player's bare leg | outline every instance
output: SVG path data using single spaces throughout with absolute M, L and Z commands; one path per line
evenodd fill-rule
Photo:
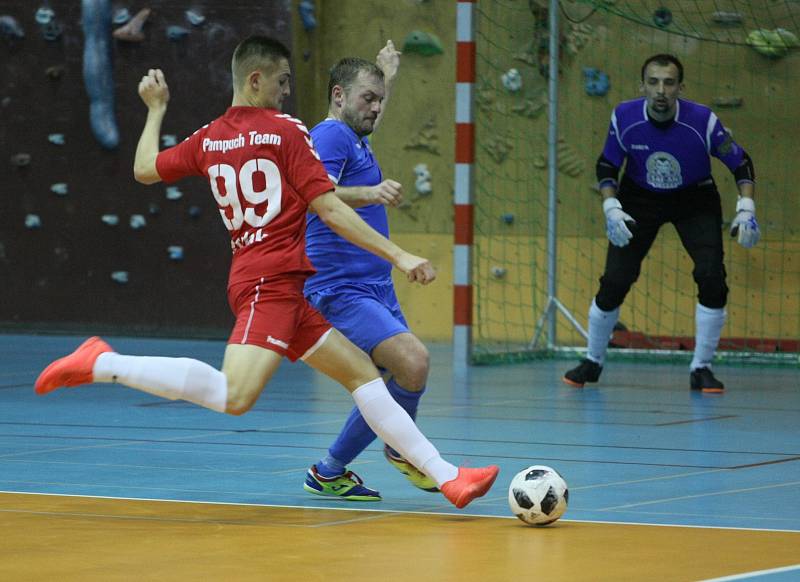
M 314 353 L 303 359 L 307 364 L 342 384 L 350 391 L 365 420 L 376 434 L 434 480 L 448 500 L 460 508 L 487 492 L 497 477 L 498 468 L 494 466 L 479 468 L 458 468 L 442 459 L 437 450 L 419 430 L 407 413 L 394 401 L 369 357 L 360 350 L 335 329 Z
M 230 344 L 226 347 L 222 370 L 226 377 L 228 390 L 226 412 L 235 415 L 242 414 L 251 408 L 278 368 L 283 358 L 280 354 L 271 350 L 252 345 Z

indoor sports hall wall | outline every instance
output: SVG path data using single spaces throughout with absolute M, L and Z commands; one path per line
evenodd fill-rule
M 119 327 L 132 331 L 224 333 L 230 323 L 224 291 L 229 256 L 224 231 L 203 180 L 179 184 L 180 193 L 134 183 L 130 168 L 144 113 L 134 87 L 147 66 L 162 66 L 170 82 L 173 102 L 163 130 L 180 139 L 223 110 L 230 101 L 228 59 L 235 42 L 252 31 L 268 32 L 293 44 L 296 112 L 310 127 L 326 115 L 327 68 L 344 55 L 372 58 L 389 37 L 404 52 L 399 76 L 382 126 L 372 141 L 385 175 L 404 183 L 408 204 L 389 211 L 393 237 L 408 249 L 431 258 L 439 271 L 439 281 L 423 289 L 398 280 L 398 293 L 412 327 L 425 339 L 449 340 L 452 327 L 452 228 L 455 2 L 433 0 L 277 2 L 154 1 L 150 3 L 114 2 L 134 15 L 142 8 L 151 7 L 142 42 L 113 42 L 114 98 L 121 140 L 116 150 L 103 149 L 88 129 L 88 101 L 82 78 L 83 35 L 79 0 L 50 1 L 62 33 L 56 40 L 44 40 L 52 26 L 36 23 L 38 4 L 0 0 L 0 15 L 13 16 L 25 33 L 23 40 L 5 32 L 0 39 L 0 173 L 0 321 L 7 325 Z M 666 2 L 616 1 L 620 14 L 596 9 L 597 1 L 563 1 L 561 18 L 559 224 L 559 299 L 583 322 L 603 264 L 606 241 L 593 172 L 614 103 L 638 96 L 639 66 L 649 53 L 674 51 L 686 64 L 686 97 L 710 104 L 754 158 L 758 175 L 757 205 L 765 239 L 749 253 L 732 242 L 726 246 L 731 302 L 726 337 L 796 338 L 800 336 L 800 267 L 797 260 L 800 212 L 794 190 L 800 168 L 792 163 L 799 83 L 797 48 L 770 59 L 744 44 L 750 30 L 782 26 L 797 33 L 797 4 L 775 0 Z M 475 333 L 487 343 L 518 344 L 528 341 L 545 299 L 546 108 L 543 46 L 544 0 L 488 0 L 475 4 L 478 43 Z M 622 321 L 631 329 L 652 334 L 692 335 L 694 295 L 690 264 L 671 228 L 665 228 L 646 262 L 642 277 L 623 308 Z M 734 185 L 725 167 L 714 165 L 728 221 L 735 203 Z M 653 25 L 653 11 L 662 4 L 672 8 L 673 21 L 662 28 Z M 713 22 L 713 12 L 745 12 L 739 24 Z M 431 189 L 417 190 L 416 166 L 426 165 Z M 581 343 L 577 334 L 560 320 L 559 341 Z M 514 68 L 522 85 L 513 91 L 502 82 Z M 184 13 L 195 8 L 206 20 L 194 26 Z M 25 167 L 9 163 L 20 152 L 32 156 Z M 703 25 L 706 36 L 733 42 L 715 42 L 691 37 Z M 147 225 L 136 230 L 129 225 L 132 215 L 142 215 Z M 169 26 L 179 26 L 189 33 L 170 41 Z M 168 248 L 183 247 L 183 260 L 170 259 Z M 29 215 L 38 215 L 40 227 L 25 227 Z M 50 134 L 63 134 L 64 146 L 49 141 Z M 107 213 L 118 216 L 116 226 L 102 222 Z M 603 96 L 602 72 L 611 83 Z
M 234 2 L 161 0 L 141 1 L 57 0 L 42 3 L 0 0 L 0 271 L 0 322 L 7 328 L 77 329 L 162 332 L 227 333 L 231 320 L 225 294 L 230 252 L 226 233 L 207 185 L 202 179 L 184 181 L 171 191 L 162 184 L 148 187 L 135 183 L 132 173 L 134 151 L 147 113 L 137 94 L 137 83 L 151 66 L 165 70 L 172 98 L 162 131 L 179 141 L 226 109 L 230 102 L 230 58 L 233 48 L 245 35 L 261 31 L 291 43 L 291 18 L 287 3 L 240 0 Z M 95 102 L 113 102 L 119 145 L 104 148 L 90 129 L 90 104 L 83 78 L 85 41 L 104 37 L 93 23 L 85 36 L 82 27 L 82 5 L 95 10 L 110 5 L 113 19 L 124 20 L 123 8 L 134 18 L 143 8 L 151 9 L 138 37 L 132 30 L 128 40 L 112 39 L 110 61 L 94 60 L 91 73 L 97 86 L 105 73 L 111 76 L 107 91 L 94 97 Z
M 754 159 L 758 181 L 755 204 L 764 235 L 758 246 L 747 252 L 724 233 L 730 297 L 724 338 L 759 338 L 757 349 L 776 351 L 777 341 L 793 341 L 800 336 L 800 268 L 798 264 L 800 207 L 794 186 L 800 178 L 800 167 L 791 161 L 797 137 L 797 103 L 793 97 L 800 88 L 800 59 L 794 35 L 800 34 L 800 7 L 797 3 L 769 0 L 753 2 L 726 1 L 650 2 L 634 0 L 561 2 L 560 19 L 558 297 L 583 324 L 603 268 L 606 242 L 594 167 L 606 136 L 611 111 L 616 102 L 639 97 L 640 66 L 646 57 L 659 52 L 673 52 L 685 63 L 685 97 L 710 105 Z M 490 352 L 497 344 L 510 351 L 532 339 L 535 323 L 546 303 L 546 112 L 547 2 L 502 0 L 476 3 L 478 58 L 476 220 L 476 339 Z M 677 348 L 694 333 L 695 286 L 691 276 L 692 266 L 672 227 L 665 227 L 644 264 L 642 276 L 622 308 L 621 321 L 630 331 L 657 337 L 660 344 L 634 347 Z M 712 167 L 722 196 L 725 222 L 735 213 L 736 187 L 728 170 L 715 160 Z M 776 29 L 787 30 L 785 47 L 758 51 L 752 46 L 758 30 L 773 35 Z M 582 337 L 559 315 L 558 338 L 560 345 L 583 345 Z M 502 79 L 516 68 L 519 87 Z
M 407 203 L 400 209 L 389 209 L 391 237 L 410 251 L 431 259 L 438 271 L 438 281 L 424 288 L 396 277 L 397 292 L 411 327 L 424 339 L 448 341 L 452 333 L 452 269 L 454 122 L 455 35 L 456 2 L 416 0 L 376 1 L 343 0 L 338 2 L 316 1 L 317 28 L 306 32 L 296 11 L 295 44 L 298 110 L 310 127 L 326 117 L 328 69 L 343 56 L 357 56 L 372 60 L 388 38 L 403 52 L 399 75 L 382 124 L 371 140 L 385 177 L 402 182 Z M 419 194 L 415 186 L 417 179 L 414 168 L 425 163 L 430 174 L 430 194 Z

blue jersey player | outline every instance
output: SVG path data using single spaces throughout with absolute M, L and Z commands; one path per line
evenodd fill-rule
M 408 328 L 394 291 L 390 263 L 362 250 L 336 234 L 315 215 L 310 214 L 307 226 L 307 253 L 317 273 L 306 281 L 305 293 L 309 300 L 338 330 L 369 355 L 388 376 L 387 386 L 394 399 L 414 418 L 427 380 L 429 361 L 427 348 Z M 400 54 L 389 40 L 377 57 L 377 64 L 358 58 L 344 58 L 332 68 L 328 89 L 329 117 L 311 130 L 312 139 L 330 178 L 336 186 L 335 193 L 377 231 L 387 237 L 389 233 L 386 206 L 397 206 L 402 200 L 402 185 L 384 177 L 372 151 L 368 137 L 379 123 L 398 69 Z M 364 486 L 362 480 L 347 467 L 376 437 L 357 409 L 353 408 L 341 432 L 324 457 L 308 470 L 303 489 L 315 494 L 334 496 L 356 501 L 379 501 L 380 493 Z M 437 491 L 435 483 L 390 447 L 384 446 L 384 453 L 388 461 L 402 472 L 415 486 L 428 491 Z
M 725 307 L 728 293 L 723 257 L 721 200 L 711 173 L 710 156 L 718 157 L 734 175 L 740 194 L 730 232 L 744 248 L 750 248 L 759 240 L 760 232 L 755 218 L 753 165 L 750 158 L 708 107 L 680 98 L 683 87 L 683 66 L 675 56 L 660 53 L 647 59 L 641 70 L 643 98 L 621 103 L 614 109 L 604 149 L 597 163 L 597 175 L 602 196 L 609 241 L 605 270 L 600 280 L 600 288 L 590 307 L 587 358 L 563 376 L 566 383 L 578 387 L 599 380 L 609 338 L 618 319 L 621 303 L 640 273 L 641 264 L 663 223 L 672 223 L 694 264 L 693 276 L 699 291 L 695 314 L 696 332 L 694 353 L 690 368 L 690 389 L 721 393 L 725 387 L 712 373 L 711 364 L 726 317 Z M 624 163 L 625 170 L 618 184 L 618 174 Z

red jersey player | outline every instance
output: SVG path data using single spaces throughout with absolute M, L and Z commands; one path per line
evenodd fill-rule
M 403 409 L 394 401 L 370 358 L 334 329 L 303 297 L 303 282 L 313 271 L 304 251 L 305 212 L 314 211 L 337 234 L 385 259 L 404 272 L 409 280 L 427 284 L 436 277 L 428 260 L 411 255 L 369 227 L 357 214 L 337 197 L 302 121 L 280 113 L 283 100 L 290 92 L 289 50 L 275 40 L 253 35 L 238 45 L 232 58 L 233 102 L 225 114 L 200 129 L 181 144 L 158 153 L 160 131 L 170 94 L 162 70 L 150 70 L 139 84 L 139 93 L 149 112 L 136 151 L 133 174 L 144 184 L 176 180 L 189 175 L 206 175 L 223 221 L 230 233 L 233 255 L 228 288 L 229 302 L 237 320 L 227 345 L 221 371 L 195 359 L 120 355 L 98 337 L 88 339 L 73 353 L 50 364 L 38 377 L 34 389 L 41 395 L 62 387 L 98 382 L 115 382 L 169 399 L 183 399 L 219 412 L 240 415 L 250 409 L 284 358 L 299 359 L 337 381 L 350 391 L 365 420 L 377 435 L 435 481 L 446 498 L 459 508 L 487 492 L 499 473 L 496 466 L 474 469 L 458 468 L 444 460 Z M 357 476 L 344 475 L 352 487 L 361 487 Z

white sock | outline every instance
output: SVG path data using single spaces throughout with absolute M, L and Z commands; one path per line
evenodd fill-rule
M 690 367 L 690 371 L 703 367 L 711 368 L 711 363 L 719 343 L 721 333 L 726 317 L 726 310 L 722 308 L 708 308 L 698 303 L 696 306 L 695 317 L 696 330 L 694 355 Z
M 608 343 L 619 317 L 620 309 L 619 307 L 611 311 L 603 311 L 596 304 L 595 299 L 593 299 L 589 311 L 589 321 L 587 358 L 598 364 L 603 365 L 607 349 Z
M 412 464 L 433 479 L 440 486 L 458 476 L 458 468 L 443 460 L 434 445 L 422 434 L 408 414 L 391 396 L 380 377 L 357 388 L 352 395 L 363 417 L 372 430 L 385 442 L 397 451 Z
M 94 381 L 119 383 L 169 400 L 183 399 L 218 412 L 225 412 L 227 401 L 227 379 L 223 373 L 208 365 L 195 359 L 141 356 L 127 356 L 112 352 L 105 352 L 98 357 L 93 368 Z

